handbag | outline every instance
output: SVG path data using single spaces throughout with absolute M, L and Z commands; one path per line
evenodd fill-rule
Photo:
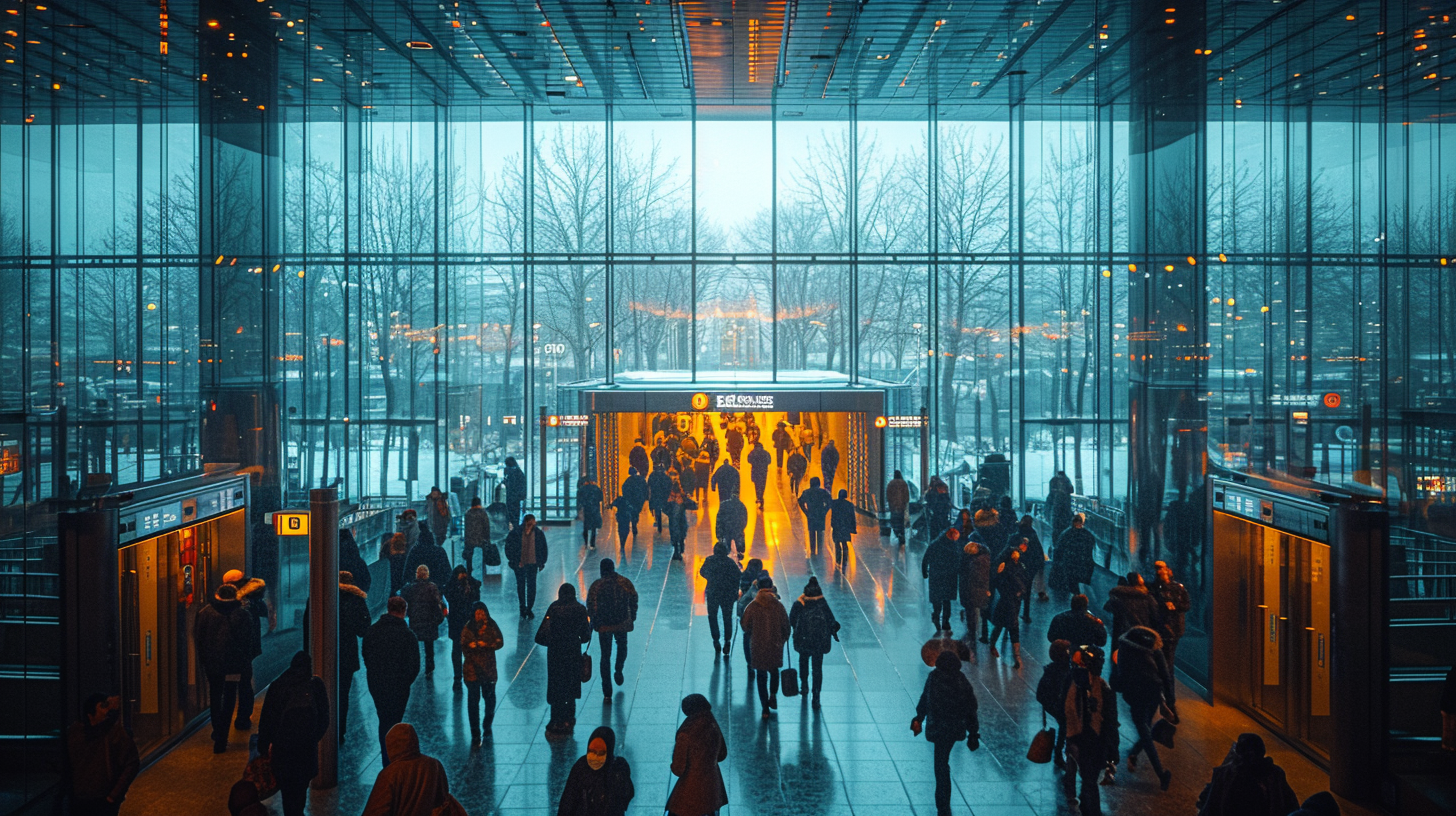
M 488 540 L 480 546 L 482 560 L 483 564 L 488 567 L 499 567 L 501 564 L 501 555 L 499 549 L 494 542 Z
M 545 647 L 551 646 L 551 618 L 548 612 L 534 637 L 535 644 Z
M 1167 719 L 1161 719 L 1153 725 L 1151 732 L 1152 740 L 1170 749 L 1174 748 L 1174 739 L 1177 729 L 1175 725 Z
M 259 754 L 248 762 L 244 769 L 242 776 L 243 781 L 251 782 L 258 791 L 259 801 L 264 800 L 276 794 L 279 788 L 271 766 L 271 760 L 267 754 Z
M 1047 727 L 1045 710 L 1042 714 L 1043 721 L 1041 730 L 1039 730 L 1032 740 L 1027 753 L 1027 760 L 1037 764 L 1045 764 L 1051 761 L 1055 743 L 1055 730 Z
M 785 697 L 795 697 L 799 695 L 800 691 L 798 672 L 797 669 L 791 667 L 781 670 L 780 675 L 780 687 Z M 790 658 L 787 641 L 785 645 L 786 663 L 788 663 Z
M 592 680 L 593 672 L 592 662 L 590 656 L 590 643 L 588 643 L 586 651 L 582 655 L 581 681 L 583 684 L 588 683 Z

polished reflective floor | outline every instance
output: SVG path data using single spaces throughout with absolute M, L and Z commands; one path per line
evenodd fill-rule
M 724 814 L 934 814 L 931 746 L 908 729 L 927 670 L 918 648 L 932 632 L 917 544 L 895 548 L 865 519 L 845 570 L 835 569 L 832 550 L 810 553 L 803 521 L 788 493 L 787 479 L 772 471 L 765 511 L 750 507 L 749 556 L 763 559 L 788 605 L 801 592 L 808 576 L 816 574 L 843 628 L 840 641 L 826 658 L 823 709 L 813 712 L 803 698 L 780 698 L 777 718 L 764 722 L 739 648 L 727 659 L 714 656 L 696 567 L 710 553 L 714 498 L 690 531 L 687 561 L 674 563 L 665 531 L 655 535 L 645 512 L 638 535 L 619 555 L 610 518 L 595 551 L 583 551 L 577 528 L 548 527 L 553 562 L 542 576 L 536 622 L 519 622 L 513 582 L 509 577 L 487 581 L 484 597 L 505 631 L 493 738 L 472 752 L 460 694 L 452 688 L 447 641 L 437 642 L 437 671 L 416 681 L 406 719 L 418 728 L 424 750 L 447 766 L 451 789 L 472 814 L 554 814 L 562 785 L 593 727 L 605 723 L 617 730 L 619 752 L 631 762 L 636 790 L 632 813 L 661 814 L 673 780 L 669 767 L 680 698 L 695 691 L 710 698 L 727 737 L 730 758 L 722 765 L 731 803 Z M 974 754 L 960 748 L 952 755 L 955 812 L 989 816 L 1073 813 L 1051 766 L 1031 765 L 1024 754 L 1042 719 L 1033 695 L 1046 653 L 1045 625 L 1058 608 L 1033 602 L 1033 623 L 1024 627 L 1024 668 L 1012 669 L 1009 650 L 998 663 L 980 645 L 977 662 L 967 668 L 980 702 L 982 748 Z M 549 743 L 545 738 L 545 654 L 531 642 L 537 622 L 563 579 L 583 589 L 598 576 L 598 560 L 609 555 L 636 585 L 642 599 L 622 685 L 604 705 L 599 671 L 583 692 L 574 739 Z M 1191 812 L 1197 795 L 1239 731 L 1258 729 L 1231 708 L 1206 706 L 1184 688 L 1176 750 L 1161 752 L 1175 778 L 1165 794 L 1144 762 L 1137 774 L 1121 769 L 1115 786 L 1103 789 L 1106 814 Z M 123 812 L 225 814 L 226 791 L 246 763 L 246 733 L 234 731 L 233 750 L 215 757 L 201 732 L 141 776 Z M 359 814 L 380 766 L 374 711 L 360 674 L 355 683 L 347 743 L 341 754 L 339 788 L 311 794 L 310 813 Z M 1329 786 L 1319 769 L 1265 732 L 1265 740 L 1301 798 Z M 1124 723 L 1124 751 L 1135 737 Z

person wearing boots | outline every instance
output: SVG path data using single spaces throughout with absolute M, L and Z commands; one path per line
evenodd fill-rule
M 799 674 L 802 698 L 808 701 L 812 678 L 812 708 L 819 709 L 823 678 L 823 658 L 830 650 L 832 640 L 837 640 L 840 625 L 823 596 L 817 577 L 810 577 L 801 596 L 795 601 L 789 614 L 789 624 L 792 630 L 793 646 L 799 657 Z
M 739 593 L 740 570 L 729 554 L 726 543 L 718 542 L 714 547 L 713 554 L 705 559 L 699 570 L 699 574 L 705 581 L 704 598 L 707 608 L 708 622 L 716 654 L 728 655 L 728 650 L 723 644 L 731 643 L 733 631 L 732 624 L 733 607 Z M 720 615 L 722 620 L 722 630 L 719 626 Z
M 978 704 L 973 688 L 961 669 L 961 660 L 952 652 L 943 650 L 936 660 L 935 667 L 927 678 L 911 724 L 911 731 L 918 736 L 923 728 L 926 738 L 934 747 L 935 802 L 938 816 L 950 816 L 951 779 L 949 757 L 955 745 L 964 739 L 972 752 L 979 748 L 979 729 Z
M 784 648 L 791 634 L 788 617 L 771 579 L 765 574 L 758 579 L 758 590 L 752 602 L 747 605 L 739 623 L 745 635 L 745 642 L 752 642 L 751 659 L 762 707 L 762 719 L 769 719 L 777 705 L 779 670 L 783 666 Z
M 1020 563 L 1021 551 L 1017 548 L 1011 548 L 1005 561 L 998 566 L 995 579 L 997 599 L 992 615 L 993 628 L 990 640 L 990 656 L 999 659 L 1000 655 L 997 648 L 1002 632 L 1008 633 L 1012 647 L 1015 668 L 1021 669 L 1018 613 L 1026 587 L 1025 572 Z
M 950 527 L 932 541 L 922 557 L 922 577 L 929 581 L 928 595 L 931 606 L 932 622 L 937 632 L 951 630 L 950 615 L 951 603 L 957 599 L 961 548 L 959 543 L 960 531 Z
M 558 590 L 558 599 L 547 608 L 545 617 L 535 636 L 535 643 L 547 648 L 547 702 L 551 710 L 551 716 L 546 727 L 547 738 L 569 737 L 575 724 L 576 702 L 581 697 L 582 675 L 581 647 L 590 641 L 591 627 L 586 608 L 577 600 L 575 588 L 571 583 L 563 583 Z
M 1145 753 L 1164 791 L 1170 786 L 1171 772 L 1163 767 L 1152 734 L 1153 720 L 1164 703 L 1176 717 L 1175 684 L 1162 650 L 1161 638 L 1153 629 L 1141 625 L 1131 627 L 1117 642 L 1117 649 L 1113 654 L 1112 689 L 1127 701 L 1138 736 L 1127 757 L 1128 772 L 1136 771 L 1138 753 Z
M 503 636 L 497 624 L 490 616 L 487 604 L 476 600 L 471 606 L 471 618 L 461 629 L 458 640 L 463 656 L 463 677 L 467 692 L 466 698 L 467 716 L 472 736 L 471 748 L 480 747 L 482 728 L 485 734 L 491 733 L 496 704 L 497 666 L 495 652 L 503 647 Z M 484 700 L 484 717 L 482 722 L 479 706 Z
M 1080 646 L 1073 654 L 1069 680 L 1065 693 L 1063 718 L 1066 730 L 1065 753 L 1070 772 L 1062 777 L 1067 795 L 1078 800 L 1081 816 L 1101 816 L 1099 777 L 1104 768 L 1115 767 L 1119 746 L 1119 729 L 1116 699 L 1110 687 L 1101 677 L 1102 652 L 1096 646 Z M 1080 778 L 1080 792 L 1075 788 Z
M 835 546 L 835 563 L 842 565 L 847 563 L 849 544 L 857 530 L 857 511 L 854 505 L 849 499 L 847 490 L 841 489 L 837 498 L 832 501 L 830 507 L 830 523 L 833 542 Z
M 603 559 L 599 564 L 600 576 L 590 587 L 587 596 L 587 611 L 593 630 L 597 632 L 600 646 L 600 667 L 604 697 L 607 702 L 612 700 L 613 681 L 619 686 L 624 684 L 623 671 L 627 654 L 628 635 L 633 629 L 638 610 L 638 593 L 630 580 L 615 571 L 613 559 Z M 615 672 L 609 675 L 612 662 L 614 641 L 616 645 Z

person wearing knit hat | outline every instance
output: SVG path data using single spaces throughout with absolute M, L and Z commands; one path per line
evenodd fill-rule
M 949 816 L 952 812 L 950 805 L 951 787 L 949 759 L 952 748 L 963 739 L 972 752 L 979 748 L 978 704 L 973 688 L 961 669 L 961 661 L 953 652 L 944 651 L 937 658 L 935 667 L 927 678 L 911 724 L 912 733 L 919 735 L 923 727 L 926 738 L 934 744 L 935 802 L 938 816 Z
M 266 583 L 260 578 L 246 578 L 242 570 L 232 569 L 224 573 L 223 582 L 235 588 L 237 598 L 243 610 L 251 616 L 253 623 L 247 630 L 249 665 L 238 685 L 238 709 L 235 727 L 245 730 L 251 727 L 255 696 L 252 673 L 252 661 L 262 655 L 262 632 L 265 625 L 270 632 L 277 626 L 266 598 Z
M 251 639 L 249 629 L 257 625 L 238 599 L 237 587 L 225 583 L 216 590 L 212 601 L 198 612 L 194 625 L 194 641 L 198 660 L 207 678 L 214 753 L 223 753 L 227 747 L 235 704 L 239 720 L 251 715 L 251 709 L 245 712 L 240 704 L 240 688 L 244 680 L 248 681 L 248 698 L 251 699 Z
M 789 617 L 789 624 L 793 633 L 793 646 L 799 657 L 799 675 L 804 693 L 801 698 L 808 702 L 811 687 L 813 709 L 820 709 L 820 694 L 823 682 L 823 658 L 830 650 L 831 640 L 836 640 L 840 626 L 822 593 L 817 577 L 810 577 L 801 596 L 793 604 Z
M 769 719 L 777 705 L 779 670 L 783 665 L 785 645 L 790 637 L 789 619 L 782 603 L 779 599 L 771 578 L 766 573 L 758 579 L 758 591 L 742 613 L 740 624 L 745 636 L 745 642 L 751 644 L 749 661 L 756 679 L 764 719 Z

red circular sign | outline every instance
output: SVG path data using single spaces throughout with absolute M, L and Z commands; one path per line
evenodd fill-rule
M 1333 392 L 1324 394 L 1322 399 L 1324 406 L 1330 408 L 1337 408 L 1343 403 L 1340 394 Z
M 885 428 L 887 425 L 887 419 L 883 416 L 877 416 L 874 421 L 874 427 L 879 428 Z

